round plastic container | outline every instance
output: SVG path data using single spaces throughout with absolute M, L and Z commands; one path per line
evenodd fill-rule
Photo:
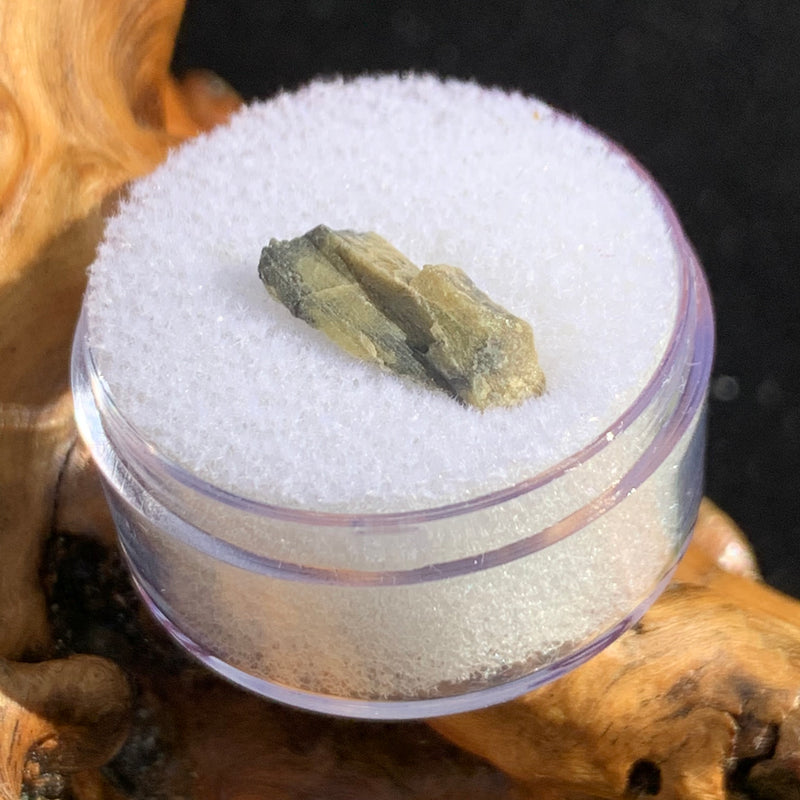
M 707 287 L 700 268 L 669 207 L 663 202 L 680 264 L 679 309 L 664 358 L 637 400 L 589 446 L 527 481 L 467 502 L 404 513 L 354 515 L 293 510 L 254 502 L 210 485 L 166 458 L 124 418 L 95 367 L 82 316 L 73 349 L 72 376 L 78 426 L 102 472 L 124 554 L 145 602 L 176 640 L 208 666 L 251 691 L 307 709 L 353 717 L 399 719 L 460 712 L 513 698 L 565 673 L 607 646 L 644 613 L 668 582 L 690 536 L 702 493 L 705 398 L 713 351 L 713 322 Z

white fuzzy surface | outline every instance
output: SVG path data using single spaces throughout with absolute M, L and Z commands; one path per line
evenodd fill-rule
M 377 511 L 423 508 L 461 500 L 518 483 L 588 444 L 613 423 L 642 390 L 662 357 L 676 314 L 677 264 L 667 224 L 648 183 L 598 135 L 534 99 L 428 77 L 369 77 L 350 82 L 319 82 L 241 111 L 229 125 L 178 149 L 156 173 L 136 183 L 117 217 L 112 220 L 91 273 L 87 302 L 90 345 L 100 372 L 119 408 L 160 451 L 205 479 L 247 497 L 300 508 Z M 380 233 L 418 264 L 449 263 L 464 269 L 492 298 L 532 324 L 548 393 L 515 408 L 480 413 L 355 360 L 273 301 L 257 278 L 260 249 L 272 238 L 294 238 L 318 224 Z

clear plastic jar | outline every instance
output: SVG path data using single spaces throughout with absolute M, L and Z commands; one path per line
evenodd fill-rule
M 265 696 L 312 710 L 354 717 L 396 719 L 456 713 L 513 698 L 565 673 L 608 645 L 640 617 L 666 585 L 688 541 L 702 494 L 705 398 L 713 352 L 713 319 L 703 274 L 666 201 L 662 201 L 680 263 L 679 310 L 665 356 L 638 399 L 589 446 L 527 481 L 464 503 L 402 513 L 354 515 L 293 510 L 254 502 L 210 485 L 164 457 L 125 420 L 95 368 L 82 315 L 73 349 L 72 378 L 78 426 L 103 474 L 107 494 L 132 575 L 150 609 L 172 635 L 198 659 L 231 680 Z

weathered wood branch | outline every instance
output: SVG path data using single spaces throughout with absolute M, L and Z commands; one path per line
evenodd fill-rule
M 137 175 L 147 172 L 163 158 L 174 139 L 167 131 L 166 96 L 175 90 L 167 69 L 183 7 L 183 1 L 108 3 L 101 0 L 84 0 L 78 4 L 63 0 L 44 0 L 34 3 L 5 3 L 0 9 L 0 93 L 5 131 L 0 190 L 4 212 L 0 224 L 0 245 L 4 253 L 3 285 L 32 269 L 32 264 L 53 237 L 75 221 L 85 219 L 109 193 Z
M 35 787 L 49 776 L 59 776 L 102 765 L 118 750 L 126 735 L 130 701 L 127 683 L 120 669 L 108 660 L 86 655 L 34 664 L 16 663 L 0 658 L 0 798 L 14 800 L 19 797 L 23 779 Z
M 45 657 L 50 648 L 48 615 L 39 575 L 44 541 L 52 533 L 58 505 L 58 522 L 69 527 L 77 512 L 83 524 L 92 513 L 94 522 L 83 530 L 109 534 L 108 517 L 96 480 L 85 481 L 91 467 L 79 458 L 68 383 L 69 349 L 89 265 L 102 232 L 104 207 L 127 181 L 152 169 L 178 140 L 216 123 L 233 105 L 234 92 L 205 75 L 194 75 L 181 86 L 167 71 L 183 6 L 182 0 L 114 3 L 46 1 L 0 4 L 0 232 L 0 570 L 0 657 Z M 34 664 L 0 660 L 0 796 L 18 798 L 23 779 L 51 795 L 59 786 L 40 787 L 37 780 L 100 765 L 119 747 L 127 726 L 128 686 L 116 664 L 89 656 Z M 91 772 L 81 772 L 75 785 L 97 797 L 103 784 Z
M 51 531 L 57 479 L 75 440 L 68 381 L 69 349 L 85 283 L 85 272 L 102 233 L 104 208 L 126 182 L 153 168 L 177 141 L 223 119 L 237 103 L 236 96 L 224 83 L 204 73 L 190 75 L 183 85 L 175 82 L 167 72 L 183 1 L 109 3 L 96 0 L 74 4 L 59 0 L 0 5 L 0 163 L 6 168 L 0 171 L 0 321 L 0 481 L 4 498 L 0 511 L 0 542 L 6 567 L 0 587 L 0 655 L 13 657 L 41 652 L 47 640 L 41 593 L 35 591 L 42 538 Z M 64 477 L 68 496 L 71 479 L 80 477 L 70 463 Z M 104 504 L 96 497 L 98 515 L 103 517 Z

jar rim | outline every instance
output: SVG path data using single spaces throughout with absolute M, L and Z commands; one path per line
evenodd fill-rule
M 260 516 L 316 526 L 361 529 L 398 528 L 466 514 L 503 503 L 542 488 L 578 465 L 598 455 L 631 426 L 640 415 L 658 396 L 666 376 L 683 356 L 687 345 L 696 339 L 691 357 L 691 376 L 687 375 L 687 382 L 704 388 L 707 384 L 713 355 L 713 326 L 711 322 L 711 304 L 705 279 L 696 257 L 681 228 L 672 206 L 657 186 L 653 186 L 656 200 L 662 210 L 674 248 L 679 275 L 678 301 L 669 341 L 661 359 L 644 388 L 615 421 L 584 447 L 535 475 L 513 484 L 466 500 L 431 507 L 387 512 L 340 512 L 279 505 L 241 496 L 200 477 L 160 451 L 120 410 L 94 361 L 91 349 L 86 343 L 87 324 L 85 307 L 78 324 L 73 351 L 73 376 L 80 365 L 76 364 L 83 341 L 83 368 L 88 369 L 95 403 L 103 410 L 103 420 L 111 429 L 110 439 L 116 447 L 120 442 L 135 450 L 135 457 L 152 476 L 164 475 L 193 492 L 224 505 Z M 693 396 L 690 407 L 676 408 L 672 416 L 679 413 L 688 423 L 703 400 L 705 391 Z M 647 173 L 636 160 L 628 156 L 634 168 L 646 177 Z M 694 320 L 694 325 L 708 330 L 690 330 Z

